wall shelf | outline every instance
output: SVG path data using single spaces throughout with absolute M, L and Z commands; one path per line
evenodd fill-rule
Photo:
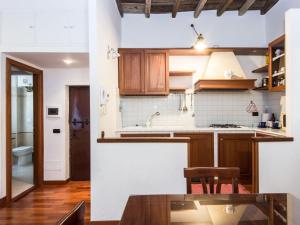
M 268 73 L 268 69 L 269 65 L 265 65 L 265 66 L 258 68 L 252 71 L 252 73 Z
M 271 91 L 285 91 L 285 85 L 281 85 L 281 86 L 272 87 Z
M 282 54 L 273 58 L 273 61 L 275 61 L 285 56 L 285 53 Z
M 281 75 L 285 75 L 285 71 L 281 72 L 279 72 L 272 75 L 272 77 L 281 76 Z
M 170 71 L 169 74 L 169 76 L 194 76 L 192 75 L 196 72 L 194 71 Z
M 275 40 L 269 44 L 269 55 L 270 59 L 269 64 L 269 72 L 268 70 L 269 76 L 269 90 L 272 91 L 284 91 L 285 89 L 285 84 L 284 86 L 285 80 L 285 72 L 286 71 L 281 68 L 285 68 L 285 36 L 283 35 Z M 280 50 L 282 54 L 278 55 L 278 57 L 276 53 Z
M 175 86 L 174 88 L 170 88 L 169 91 L 173 93 L 185 93 L 186 89 L 187 88 L 182 88 L 178 87 L 176 88 Z
M 252 90 L 259 91 L 265 91 L 266 90 L 267 92 L 268 88 L 269 87 L 256 87 Z

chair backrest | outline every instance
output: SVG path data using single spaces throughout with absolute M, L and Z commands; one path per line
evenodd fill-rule
M 190 168 L 185 168 L 184 171 L 184 177 L 186 178 L 187 182 L 187 193 L 190 194 L 192 193 L 192 180 L 196 178 L 200 179 L 201 185 L 202 183 L 203 192 L 204 194 L 208 194 L 207 186 L 209 185 L 210 192 L 211 194 L 220 193 L 221 191 L 221 185 L 229 181 L 231 182 L 232 186 L 232 191 L 233 193 L 237 193 L 239 192 L 238 187 L 238 179 L 240 176 L 240 169 L 236 167 L 194 167 Z M 217 178 L 216 192 L 214 189 L 215 185 L 214 186 L 216 179 L 214 178 Z
M 61 219 L 57 223 L 57 225 L 84 225 L 85 223 L 84 214 L 85 216 L 85 203 L 86 202 L 82 201 L 76 205 L 72 210 Z

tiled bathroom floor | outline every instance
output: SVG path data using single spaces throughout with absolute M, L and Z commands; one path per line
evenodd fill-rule
M 30 165 L 22 166 L 13 165 L 13 169 L 12 190 L 12 197 L 14 197 L 20 194 L 30 188 L 33 187 L 33 164 L 28 164 Z

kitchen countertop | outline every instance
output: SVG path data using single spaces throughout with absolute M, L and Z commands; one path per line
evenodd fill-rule
M 281 136 L 285 136 L 285 131 L 280 129 L 262 128 L 258 128 L 252 127 L 254 128 L 246 127 L 242 126 L 241 128 L 223 128 L 201 127 L 193 127 L 173 126 L 155 126 L 151 127 L 125 127 L 120 129 L 116 131 L 118 134 L 125 133 L 133 133 L 131 134 L 138 133 L 165 133 L 186 132 L 243 132 L 241 133 L 248 132 L 258 132 L 267 134 L 272 135 Z

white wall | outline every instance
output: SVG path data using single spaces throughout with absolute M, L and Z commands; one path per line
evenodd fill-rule
M 120 46 L 121 28 L 121 20 L 115 1 L 107 0 L 89 0 L 89 31 L 90 73 L 90 90 L 91 94 L 90 98 L 91 104 L 91 206 L 92 220 L 95 220 L 95 216 L 98 211 L 97 206 L 95 203 L 95 196 L 99 191 L 95 182 L 98 175 L 97 173 L 97 165 L 99 165 L 99 159 L 102 159 L 102 155 L 103 153 L 101 147 L 97 142 L 97 138 L 99 138 L 101 131 L 105 131 L 107 135 L 112 135 L 117 126 L 120 119 L 118 119 L 118 95 L 117 91 L 118 81 L 118 61 L 116 60 L 107 59 L 107 51 L 108 45 L 116 49 Z M 109 93 L 111 98 L 106 107 L 100 108 L 100 88 L 102 85 Z M 94 158 L 97 154 L 98 158 Z
M 218 45 L 221 47 L 262 47 L 266 46 L 265 31 L 265 16 L 261 16 L 258 11 L 252 12 L 248 12 L 243 16 L 238 16 L 237 12 L 227 12 L 220 17 L 217 17 L 215 11 L 206 11 L 201 13 L 198 19 L 195 19 L 192 12 L 186 13 L 179 13 L 175 19 L 169 14 L 159 15 L 151 15 L 150 19 L 146 19 L 144 15 L 128 15 L 126 14 L 122 20 L 122 47 L 170 47 L 191 47 L 196 38 L 195 32 L 191 29 L 190 24 L 194 23 L 198 31 L 203 34 L 210 46 Z
M 104 143 L 99 145 L 99 149 L 93 153 L 93 159 L 98 162 L 93 164 L 92 169 L 93 173 L 92 178 L 92 186 L 91 219 L 93 221 L 120 220 L 129 196 L 131 195 L 152 194 L 186 194 L 186 182 L 183 173 L 183 169 L 187 167 L 187 143 Z
M 300 1 L 298 0 L 280 0 L 266 15 L 266 38 L 268 42 L 270 42 L 285 33 L 284 30 L 284 16 L 286 11 L 291 8 L 300 8 Z
M 3 118 L 5 114 L 5 100 L 4 102 L 5 96 L 5 76 L 2 74 L 5 73 L 5 63 L 4 56 L 1 51 L 0 54 L 0 82 L 1 80 L 0 87 L 0 100 L 1 98 L 0 107 L 0 198 L 2 198 L 5 196 L 6 188 L 5 184 L 6 185 L 5 181 L 6 177 L 6 169 L 5 158 L 6 158 L 4 141 L 5 139 L 5 135 L 4 137 L 5 131 L 5 126 L 3 123 L 4 120 L 5 122 L 5 118 Z
M 299 24 L 300 18 L 300 9 L 296 10 L 289 10 L 286 14 L 286 19 L 285 23 L 287 39 L 286 40 L 286 83 L 287 81 L 286 100 L 287 126 L 287 135 L 294 137 L 294 141 L 286 143 L 261 143 L 259 146 L 260 151 L 259 156 L 259 165 L 260 171 L 259 175 L 260 181 L 260 192 L 281 192 L 293 194 L 293 220 L 294 224 L 300 224 L 300 181 L 299 177 L 300 165 L 300 114 L 299 116 L 300 104 L 299 100 L 300 92 L 299 86 L 300 80 L 299 74 L 300 72 L 300 60 L 299 56 L 300 46 L 300 28 Z
M 84 85 L 89 85 L 89 70 L 86 68 L 77 69 L 44 69 L 44 107 L 45 113 L 47 106 L 61 106 L 61 118 L 47 118 L 46 113 L 44 114 L 44 180 L 65 180 L 69 178 L 69 131 L 68 116 L 69 112 L 68 105 L 69 101 L 68 88 L 69 86 Z M 61 134 L 54 134 L 52 129 L 61 129 Z

